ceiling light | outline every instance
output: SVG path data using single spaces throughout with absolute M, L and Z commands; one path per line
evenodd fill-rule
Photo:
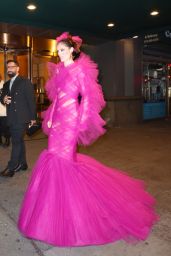
M 27 9 L 32 11 L 36 9 L 37 8 L 36 5 L 32 4 L 29 4 L 27 7 Z
M 132 37 L 135 39 L 139 37 L 136 35 Z
M 159 11 L 155 10 L 153 11 L 151 11 L 150 15 L 153 16 L 155 16 L 159 14 Z
M 107 26 L 110 27 L 114 27 L 114 23 L 108 23 Z

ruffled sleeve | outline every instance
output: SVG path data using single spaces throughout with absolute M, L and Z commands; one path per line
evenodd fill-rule
M 88 145 L 94 142 L 97 138 L 105 133 L 104 124 L 105 126 L 105 121 L 101 118 L 100 113 L 103 108 L 104 108 L 105 104 L 105 103 L 101 87 L 98 83 L 97 80 L 98 71 L 97 69 L 97 65 L 92 61 L 90 59 L 87 55 L 84 55 L 84 60 L 83 62 L 84 64 L 81 69 L 78 75 L 79 89 L 79 90 L 81 97 L 80 105 L 79 110 L 79 123 L 78 142 L 79 144 Z
M 56 77 L 58 76 L 60 68 L 60 64 L 57 64 L 49 62 L 47 66 L 48 70 L 49 77 L 50 77 L 48 81 L 47 80 L 45 88 L 48 98 L 50 99 L 51 103 L 47 110 L 46 110 L 41 113 L 41 117 L 43 118 L 42 127 L 44 133 L 48 135 L 49 135 L 50 129 L 47 125 L 48 121 L 52 122 L 52 119 L 54 111 L 57 101 L 57 86 Z
M 49 99 L 52 101 L 54 101 L 55 96 L 56 98 L 57 92 L 57 84 L 58 80 L 57 78 L 59 75 L 61 67 L 61 63 L 56 64 L 54 63 L 48 62 L 47 67 L 48 69 L 49 79 L 46 83 L 45 89 Z

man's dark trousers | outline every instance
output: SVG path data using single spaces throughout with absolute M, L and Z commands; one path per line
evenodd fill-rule
M 12 144 L 12 148 L 10 161 L 8 163 L 8 167 L 9 169 L 13 169 L 19 164 L 24 165 L 22 164 L 26 164 L 26 154 L 25 150 L 24 137 L 26 126 L 25 122 L 24 124 L 12 125 L 10 125 L 11 140 Z

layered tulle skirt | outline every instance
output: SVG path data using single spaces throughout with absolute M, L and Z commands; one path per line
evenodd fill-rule
M 119 171 L 105 166 L 90 157 L 81 154 L 77 154 L 77 160 L 73 161 L 61 158 L 45 149 L 40 156 L 34 168 L 23 202 L 19 218 L 18 225 L 19 229 L 23 235 L 29 238 L 37 239 L 56 246 L 78 246 L 103 244 L 115 241 L 121 239 L 131 242 L 146 239 L 149 234 L 154 223 L 158 220 L 158 216 L 155 214 L 154 209 L 155 200 L 149 193 L 145 191 L 144 184 L 142 181 L 134 179 Z

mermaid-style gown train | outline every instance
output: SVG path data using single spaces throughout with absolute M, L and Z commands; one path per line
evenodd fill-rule
M 23 235 L 29 238 L 37 239 L 56 246 L 78 246 L 104 244 L 121 239 L 131 242 L 146 239 L 153 225 L 158 218 L 154 211 L 155 200 L 149 193 L 145 191 L 143 181 L 138 180 L 130 177 L 121 171 L 107 167 L 90 157 L 76 152 L 77 143 L 89 144 L 104 132 L 103 126 L 104 122 L 98 114 L 104 102 L 98 89 L 94 96 L 101 104 L 92 104 L 92 96 L 86 83 L 95 78 L 85 76 L 85 62 L 95 70 L 95 66 L 92 67 L 92 62 L 83 55 L 82 59 L 68 67 L 59 66 L 56 73 L 47 86 L 49 93 L 49 97 L 54 100 L 52 104 L 45 114 L 44 121 L 44 131 L 48 133 L 49 138 L 48 143 L 48 148 L 43 151 L 39 157 L 34 167 L 21 209 L 18 224 L 19 229 Z M 49 129 L 46 125 L 48 120 L 52 121 L 52 125 Z M 81 95 L 81 103 L 77 98 Z

